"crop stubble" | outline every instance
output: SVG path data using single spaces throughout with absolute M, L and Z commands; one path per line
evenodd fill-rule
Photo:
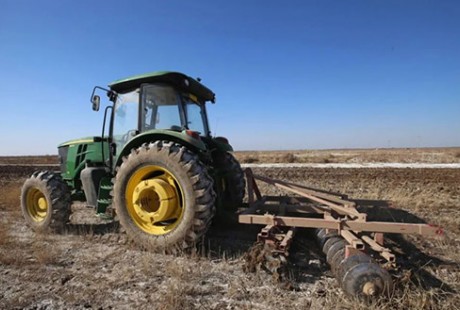
M 227 307 L 239 309 L 337 308 L 337 306 L 361 309 L 389 309 L 393 307 L 438 309 L 459 307 L 460 257 L 458 250 L 460 243 L 460 169 L 340 169 L 296 168 L 290 169 L 256 168 L 253 172 L 270 177 L 302 183 L 315 187 L 345 193 L 352 198 L 367 199 L 389 199 L 392 204 L 428 221 L 443 226 L 448 237 L 443 241 L 429 240 L 416 237 L 392 238 L 396 250 L 399 246 L 402 268 L 396 275 L 398 291 L 390 301 L 380 301 L 370 305 L 344 297 L 327 271 L 327 267 L 315 251 L 309 252 L 310 243 L 300 247 L 306 252 L 307 262 L 297 262 L 302 268 L 294 267 L 299 291 L 287 291 L 271 281 L 269 276 L 262 273 L 246 275 L 242 270 L 242 256 L 255 237 L 255 231 L 243 226 L 226 228 L 213 227 L 202 253 L 175 257 L 143 252 L 127 242 L 123 234 L 95 226 L 61 235 L 40 236 L 33 233 L 26 227 L 19 211 L 19 189 L 24 178 L 32 172 L 33 167 L 0 167 L 2 192 L 0 202 L 1 221 L 0 238 L 0 308 L 42 307 L 51 309 L 96 307 L 109 308 L 142 308 L 153 304 L 159 309 L 189 308 L 219 309 Z M 275 189 L 261 188 L 266 194 L 280 194 Z

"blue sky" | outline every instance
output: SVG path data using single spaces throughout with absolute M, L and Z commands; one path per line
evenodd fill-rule
M 211 128 L 214 134 L 227 136 L 237 150 L 297 149 L 383 147 L 460 146 L 460 1 L 374 1 L 370 0 L 356 1 L 174 1 L 48 1 L 0 0 L 0 131 L 0 155 L 55 154 L 57 144 L 69 139 L 100 134 L 103 114 L 92 111 L 89 98 L 94 85 L 106 86 L 110 81 L 136 74 L 160 70 L 174 70 L 198 77 L 217 94 L 217 104 L 209 106 Z

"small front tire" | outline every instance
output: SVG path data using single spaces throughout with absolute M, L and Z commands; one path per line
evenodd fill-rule
M 70 195 L 70 190 L 59 174 L 47 171 L 40 171 L 35 173 L 24 182 L 21 192 L 21 210 L 27 224 L 35 231 L 39 233 L 52 232 L 61 232 L 65 227 L 69 219 L 71 210 L 70 209 L 71 200 Z

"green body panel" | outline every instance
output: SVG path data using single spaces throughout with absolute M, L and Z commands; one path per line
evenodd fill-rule
M 207 145 L 202 141 L 189 136 L 183 131 L 182 132 L 167 130 L 156 129 L 144 132 L 136 136 L 128 142 L 118 154 L 114 162 L 115 167 L 119 166 L 122 162 L 122 158 L 130 153 L 131 150 L 140 146 L 144 143 L 154 142 L 160 140 L 166 140 L 176 142 L 185 146 L 194 151 L 198 153 L 198 155 L 206 156 L 208 149 Z
M 62 143 L 59 145 L 58 144 L 58 148 L 61 147 L 66 146 L 83 144 L 88 143 L 93 143 L 94 141 L 94 137 L 92 136 L 90 137 L 86 137 L 75 139 L 70 140 Z
M 84 169 L 87 163 L 94 165 L 103 165 L 106 161 L 109 155 L 109 144 L 105 141 L 98 141 L 96 143 L 94 137 L 89 137 L 85 138 L 77 139 L 62 143 L 58 146 L 60 155 L 64 148 L 67 148 L 65 158 L 61 158 L 61 169 L 61 174 L 64 180 L 71 181 L 79 180 L 81 170 Z M 104 148 L 104 159 L 102 156 L 102 143 Z
M 182 73 L 165 71 L 160 71 L 158 72 L 154 72 L 141 75 L 138 75 L 115 81 L 109 84 L 110 89 L 116 92 L 121 93 L 127 92 L 138 88 L 145 83 L 163 83 L 171 85 L 183 92 L 191 93 L 198 97 L 202 102 L 209 101 L 215 102 L 215 94 L 208 88 L 195 79 L 192 78 Z

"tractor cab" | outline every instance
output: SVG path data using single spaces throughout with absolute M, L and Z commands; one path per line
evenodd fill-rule
M 113 122 L 111 136 L 115 145 L 115 152 L 117 155 L 129 141 L 139 134 L 151 131 L 168 131 L 183 132 L 188 135 L 197 139 L 201 136 L 210 137 L 210 132 L 206 112 L 205 104 L 199 101 L 197 97 L 190 93 L 184 93 L 177 90 L 172 86 L 161 84 L 144 84 L 138 89 L 117 95 L 113 110 Z
M 109 107 L 111 109 L 109 129 L 106 134 L 109 138 L 111 151 L 108 155 L 113 166 L 120 163 L 121 156 L 130 150 L 134 144 L 138 145 L 143 140 L 159 139 L 165 136 L 179 142 L 184 143 L 189 147 L 202 151 L 208 150 L 210 145 L 204 145 L 202 141 L 212 141 L 205 105 L 207 101 L 215 102 L 215 94 L 198 81 L 181 73 L 173 72 L 155 72 L 148 74 L 136 76 L 110 83 L 107 94 L 114 105 Z M 92 93 L 93 109 L 98 110 L 100 98 Z

